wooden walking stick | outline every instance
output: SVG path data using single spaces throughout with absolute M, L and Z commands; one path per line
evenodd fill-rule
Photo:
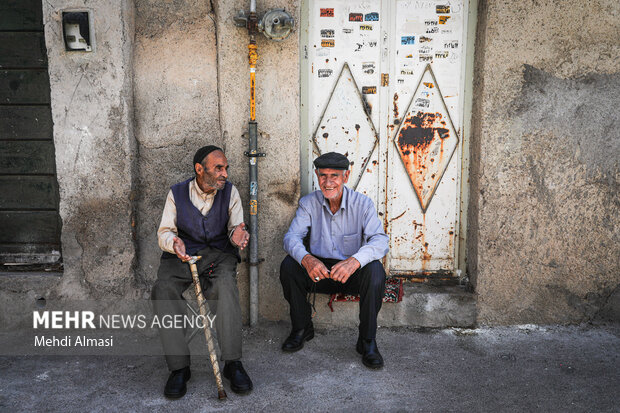
M 186 262 L 189 264 L 199 308 L 201 315 L 207 324 L 204 325 L 204 332 L 210 358 L 218 390 L 218 398 L 222 400 L 228 398 L 224 388 L 217 358 L 214 340 L 211 331 L 209 324 L 209 319 L 207 318 L 208 310 L 208 305 L 203 295 L 201 285 L 199 280 L 196 262 L 202 258 L 201 256 L 193 256 Z

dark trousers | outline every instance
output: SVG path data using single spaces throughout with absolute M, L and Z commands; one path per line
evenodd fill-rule
M 236 360 L 241 358 L 242 354 L 241 329 L 242 325 L 236 274 L 237 258 L 231 254 L 225 253 L 215 249 L 207 248 L 200 251 L 195 255 L 201 255 L 202 259 L 197 262 L 197 267 L 203 294 L 208 303 L 211 313 L 216 314 L 214 323 L 217 331 L 218 342 L 221 350 L 221 359 L 226 360 Z M 176 258 L 161 258 L 157 281 L 152 290 L 151 298 L 155 315 L 161 320 L 165 315 L 187 315 L 187 306 L 182 294 L 193 283 L 189 265 Z M 190 364 L 189 348 L 186 339 L 186 328 L 160 328 L 159 332 L 169 370 L 177 370 Z M 212 274 L 206 277 L 212 263 Z
M 376 339 L 377 316 L 381 308 L 384 294 L 386 275 L 382 264 L 376 260 L 357 270 L 344 284 L 330 279 L 324 279 L 316 283 L 311 280 L 305 268 L 295 261 L 291 256 L 287 256 L 283 261 L 280 268 L 280 279 L 283 289 L 284 295 L 290 306 L 290 313 L 293 331 L 305 328 L 311 320 L 311 307 L 307 299 L 307 294 L 312 291 L 313 284 L 315 284 L 316 292 L 329 294 L 340 293 L 360 295 L 359 332 L 361 338 L 368 339 Z M 334 259 L 326 259 L 318 257 L 330 270 L 340 260 Z

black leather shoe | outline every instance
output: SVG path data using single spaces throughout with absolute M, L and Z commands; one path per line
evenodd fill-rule
M 304 341 L 310 341 L 314 336 L 314 329 L 311 321 L 310 324 L 305 328 L 300 330 L 292 331 L 284 342 L 282 346 L 282 350 L 286 352 L 294 352 L 302 349 L 304 345 Z
M 250 392 L 253 388 L 253 384 L 247 373 L 243 367 L 241 361 L 226 361 L 223 371 L 223 374 L 226 379 L 230 380 L 231 388 L 235 393 L 242 394 Z
M 191 372 L 189 366 L 171 372 L 165 387 L 164 393 L 167 398 L 177 399 L 183 397 L 186 393 L 186 383 L 191 377 Z
M 378 349 L 375 339 L 366 339 L 358 338 L 356 349 L 358 353 L 362 355 L 362 361 L 365 366 L 372 369 L 378 369 L 384 367 L 384 362 L 382 357 Z

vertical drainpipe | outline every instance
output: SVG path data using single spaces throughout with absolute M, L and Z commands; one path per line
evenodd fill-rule
M 258 254 L 258 177 L 257 158 L 264 155 L 257 152 L 257 129 L 255 105 L 255 69 L 258 58 L 256 40 L 255 36 L 258 32 L 258 20 L 256 14 L 256 0 L 251 0 L 250 5 L 250 14 L 248 20 L 248 27 L 250 38 L 250 42 L 248 46 L 249 51 L 250 79 L 250 119 L 248 127 L 249 141 L 249 152 L 245 152 L 249 159 L 249 177 L 250 183 L 249 187 L 250 197 L 250 240 L 249 251 L 250 281 L 250 326 L 253 327 L 257 325 L 258 319 L 258 291 L 259 287 L 258 278 L 258 267 L 259 263 Z

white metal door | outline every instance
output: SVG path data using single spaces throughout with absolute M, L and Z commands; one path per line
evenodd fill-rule
M 420 277 L 453 275 L 457 265 L 458 218 L 460 190 L 461 132 L 464 82 L 464 56 L 466 13 L 463 1 L 419 1 L 401 0 L 379 1 L 314 0 L 305 3 L 302 31 L 302 121 L 304 166 L 302 182 L 306 191 L 316 189 L 310 162 L 320 154 L 331 150 L 345 153 L 353 163 L 349 186 L 372 197 L 390 238 L 390 252 L 385 262 L 390 273 Z

